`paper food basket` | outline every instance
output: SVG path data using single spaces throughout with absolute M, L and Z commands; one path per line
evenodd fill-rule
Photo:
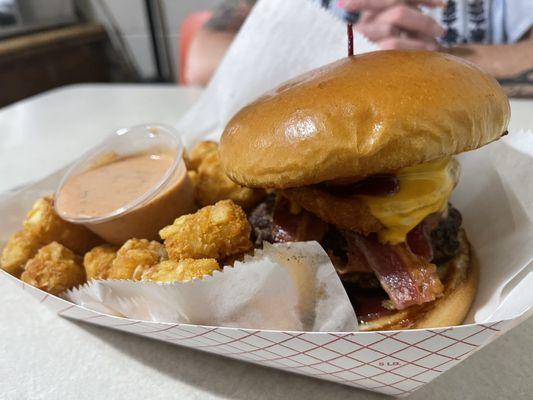
M 529 316 L 533 302 L 532 246 L 533 240 L 533 185 L 528 176 L 533 167 L 533 132 L 511 133 L 507 139 L 460 157 L 464 174 L 452 200 L 463 214 L 466 229 L 482 266 L 480 287 L 473 309 L 464 326 L 418 330 L 346 333 L 278 331 L 151 322 L 115 317 L 90 310 L 32 287 L 0 270 L 0 279 L 12 282 L 45 306 L 63 317 L 103 326 L 166 342 L 304 375 L 395 396 L 405 396 L 424 385 L 486 345 Z M 264 91 L 295 75 L 343 56 L 345 51 L 345 26 L 306 0 L 262 0 L 256 6 L 202 98 L 179 123 L 178 127 L 186 144 L 208 137 L 216 139 L 225 123 L 235 111 Z M 18 227 L 36 197 L 53 192 L 58 182 L 60 172 L 16 193 L 0 196 L 0 246 Z M 372 50 L 371 44 L 357 35 L 356 50 Z
M 83 308 L 30 286 L 2 271 L 0 278 L 11 280 L 39 302 L 63 317 L 106 327 L 162 341 L 261 365 L 395 396 L 405 396 L 424 385 L 486 345 L 518 323 L 520 318 L 481 324 L 474 324 L 442 329 L 429 329 L 405 331 L 340 333 L 279 331 L 259 330 L 148 322 L 114 317 Z

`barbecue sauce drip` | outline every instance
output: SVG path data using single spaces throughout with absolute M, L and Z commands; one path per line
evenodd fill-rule
M 392 195 L 398 192 L 400 188 L 399 181 L 395 175 L 389 174 L 377 174 L 352 184 L 342 185 L 337 185 L 330 183 L 324 183 L 319 186 L 323 189 L 334 195 L 341 196 L 353 196 L 357 195 L 374 196 L 387 196 Z
M 355 311 L 358 319 L 360 323 L 364 323 L 376 318 L 391 314 L 397 311 L 387 309 L 382 305 L 388 298 L 386 292 L 381 288 L 377 288 L 365 289 L 348 282 L 343 282 L 344 287 Z

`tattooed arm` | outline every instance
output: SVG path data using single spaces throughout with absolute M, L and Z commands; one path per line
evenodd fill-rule
M 186 80 L 191 84 L 200 85 L 205 85 L 210 79 L 241 26 L 257 0 L 223 0 L 215 10 L 212 17 L 206 23 L 198 32 L 192 40 L 189 52 L 185 73 Z
M 509 96 L 518 97 L 526 97 L 533 98 L 533 30 L 531 30 L 518 42 L 513 44 L 495 45 L 480 45 L 472 44 L 457 46 L 450 49 L 450 53 L 464 58 L 471 61 L 480 66 L 499 80 Z

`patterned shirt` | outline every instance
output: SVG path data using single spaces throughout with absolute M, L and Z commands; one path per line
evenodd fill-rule
M 513 43 L 521 39 L 533 26 L 533 0 L 447 0 L 444 8 L 430 9 L 423 9 L 423 11 L 437 20 L 448 30 L 441 40 L 443 45 L 450 45 L 468 43 L 494 44 Z M 240 27 L 253 7 L 257 0 L 222 0 L 214 12 L 212 18 L 208 21 L 207 26 L 215 30 L 228 31 L 237 31 Z M 324 7 L 329 9 L 336 15 L 349 22 L 357 22 L 358 14 L 347 12 L 338 6 L 338 0 L 312 0 L 319 3 Z
M 441 9 L 423 10 L 438 21 L 448 30 L 442 40 L 443 45 L 449 45 L 469 43 L 490 44 L 497 44 L 514 43 L 521 39 L 533 26 L 533 0 L 448 0 L 445 7 Z

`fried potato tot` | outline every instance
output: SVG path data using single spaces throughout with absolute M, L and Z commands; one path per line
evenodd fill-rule
M 108 272 L 108 279 L 138 279 L 144 270 L 158 263 L 166 258 L 166 254 L 164 246 L 160 243 L 155 241 L 149 241 L 145 239 L 130 239 L 118 250 L 115 258 Z
M 199 176 L 197 172 L 198 171 L 191 170 L 187 172 L 189 178 L 195 188 L 197 187 L 199 180 Z
M 61 219 L 55 212 L 53 200 L 51 197 L 44 197 L 37 200 L 32 207 L 23 223 L 24 228 L 45 244 L 55 241 L 63 245 L 78 254 L 82 254 L 101 242 L 100 238 L 83 226 L 70 223 Z
M 107 279 L 113 262 L 117 255 L 118 248 L 110 245 L 103 245 L 95 247 L 85 254 L 83 260 L 83 265 L 85 269 L 87 280 L 96 279 Z
M 22 230 L 13 234 L 8 241 L 2 252 L 0 259 L 0 267 L 18 278 L 23 271 L 24 266 L 28 260 L 34 256 L 42 245 L 41 241 L 34 235 L 26 230 Z
M 206 155 L 198 168 L 197 199 L 200 206 L 212 205 L 221 200 L 230 199 L 245 209 L 253 207 L 266 197 L 266 192 L 261 189 L 253 189 L 241 186 L 235 183 L 227 177 L 221 164 L 217 150 Z
M 188 154 L 184 154 L 184 159 L 186 166 L 189 171 L 196 171 L 199 167 L 201 163 L 205 156 L 212 152 L 216 152 L 218 149 L 218 143 L 213 141 L 200 141 Z
M 81 258 L 64 246 L 56 242 L 53 242 L 41 248 L 40 248 L 36 255 L 26 263 L 25 269 L 21 276 L 22 281 L 47 292 L 56 295 L 85 282 L 86 280 L 85 270 L 81 264 Z
M 206 258 L 222 259 L 228 256 L 246 251 L 252 247 L 250 239 L 251 228 L 243 209 L 230 200 L 223 200 L 212 206 L 205 207 L 193 214 L 185 215 L 176 219 L 173 224 L 163 228 L 160 232 L 170 259 L 176 261 L 189 258 L 197 259 Z
M 164 261 L 156 265 L 151 267 L 143 272 L 141 278 L 143 280 L 163 282 L 169 282 L 178 281 L 183 282 L 191 280 L 194 278 L 201 278 L 206 275 L 212 275 L 213 271 L 221 269 L 216 259 L 209 259 L 184 259 L 177 262 L 170 260 Z

